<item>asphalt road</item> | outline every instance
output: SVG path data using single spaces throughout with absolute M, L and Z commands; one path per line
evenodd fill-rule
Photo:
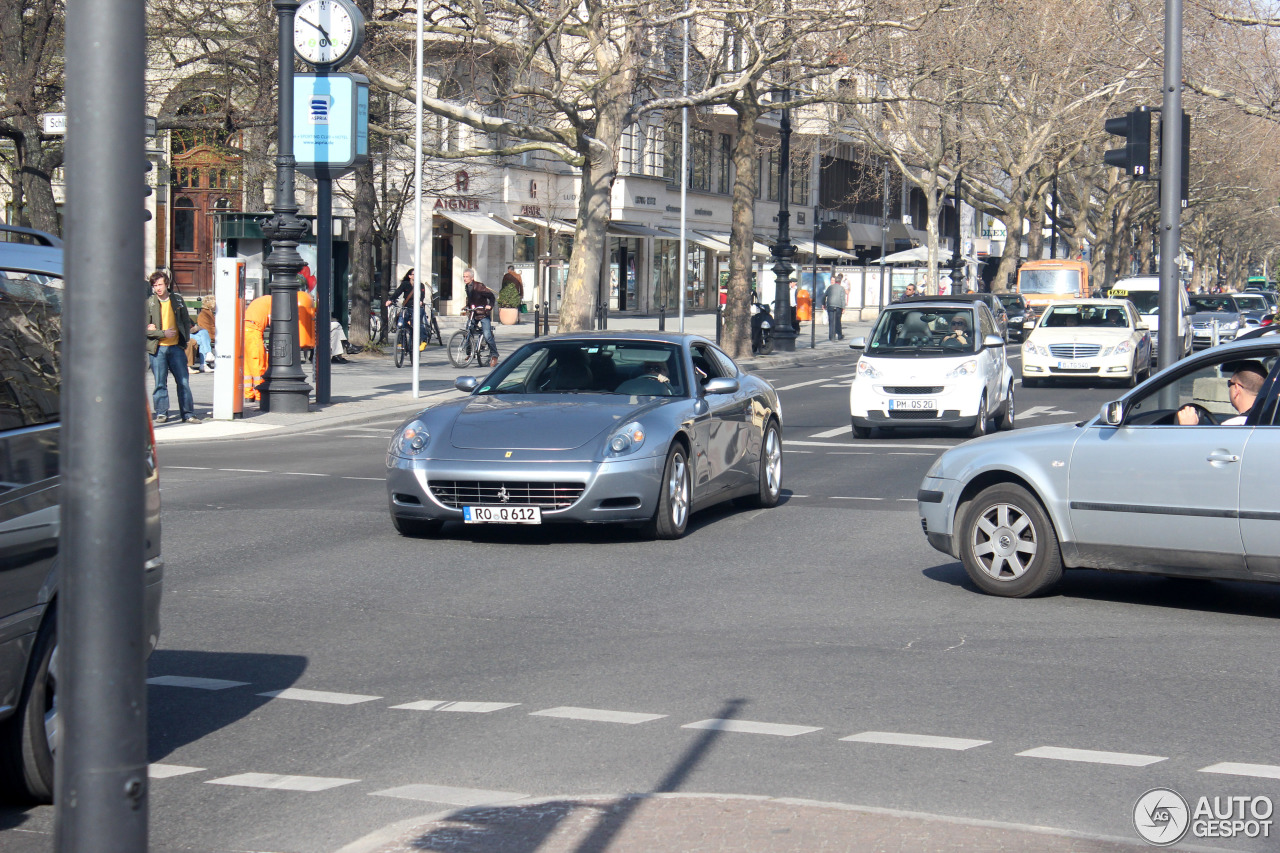
M 789 796 L 1045 826 L 1135 840 L 1131 810 L 1144 791 L 1166 785 L 1186 796 L 1280 795 L 1280 781 L 1203 771 L 1222 762 L 1278 765 L 1276 631 L 1280 588 L 1248 584 L 1194 583 L 1091 572 L 1070 573 L 1053 597 L 1018 602 L 979 595 L 954 560 L 930 549 L 921 532 L 913 495 L 935 456 L 962 438 L 921 432 L 858 441 L 849 433 L 846 388 L 855 361 L 850 357 L 767 372 L 785 400 L 785 501 L 773 510 L 717 509 L 696 515 L 685 540 L 655 543 L 615 528 L 447 528 L 435 542 L 401 538 L 390 528 L 382 482 L 383 454 L 393 423 L 162 448 L 166 583 L 161 644 L 150 660 L 152 850 L 331 851 L 389 823 L 504 794 L 540 796 L 637 791 L 714 792 Z M 1119 391 L 1082 387 L 1019 391 L 1020 426 L 1082 419 Z M 0 849 L 49 850 L 53 810 L 0 811 Z M 1276 850 L 1272 839 L 1218 841 L 1227 850 Z M 727 730 L 695 750 L 708 725 Z

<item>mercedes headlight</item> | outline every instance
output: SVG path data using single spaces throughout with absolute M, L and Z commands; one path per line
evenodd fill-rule
M 1051 356 L 1047 348 L 1030 342 L 1024 343 L 1024 349 L 1028 350 L 1031 354 L 1047 358 Z
M 976 359 L 969 359 L 959 365 L 947 374 L 947 378 L 958 378 L 973 375 L 977 373 L 978 365 Z
M 859 360 L 857 364 L 856 374 L 856 378 L 874 379 L 879 378 L 880 374 L 873 365 L 865 360 Z
M 1103 357 L 1114 355 L 1123 355 L 1133 351 L 1133 344 L 1131 340 L 1126 340 L 1116 345 L 1103 349 L 1100 355 Z
M 611 437 L 608 444 L 610 456 L 619 456 L 634 452 L 642 446 L 645 438 L 644 428 L 637 422 L 629 422 Z
M 430 436 L 424 424 L 419 420 L 415 419 L 398 430 L 392 440 L 391 451 L 398 455 L 411 457 L 423 453 L 429 442 Z
M 1226 331 L 1234 331 L 1239 329 L 1240 325 L 1238 319 L 1220 324 L 1219 329 Z

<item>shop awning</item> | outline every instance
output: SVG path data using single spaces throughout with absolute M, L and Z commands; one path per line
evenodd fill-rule
M 555 233 L 566 234 L 573 234 L 576 230 L 576 226 L 572 223 L 557 219 L 546 220 L 529 217 L 517 216 L 515 220 L 525 226 L 531 228 L 546 228 Z
M 507 224 L 495 218 L 484 214 L 437 211 L 439 215 L 456 224 L 469 230 L 473 234 L 500 236 L 513 236 L 526 233 L 522 230 Z
M 770 257 L 772 254 L 771 246 L 755 238 L 752 249 L 753 255 L 757 256 Z M 703 232 L 709 237 L 723 243 L 727 246 L 731 246 L 731 234 L 719 232 Z
M 642 225 L 614 222 L 609 222 L 607 235 L 622 237 L 658 237 L 666 239 L 667 235 L 661 231 Z
M 879 226 L 860 223 L 849 223 L 847 227 L 852 245 L 858 246 L 879 247 L 882 239 L 882 230 Z M 891 236 L 885 235 L 888 241 L 893 241 Z
M 800 254 L 815 255 L 815 244 L 817 248 L 816 254 L 819 258 L 838 259 L 856 259 L 855 255 L 821 243 L 814 244 L 813 240 L 792 238 L 792 241 Z
M 704 249 L 718 253 L 728 253 L 729 245 L 694 231 L 686 231 L 686 238 L 687 242 L 698 246 Z M 662 229 L 663 233 L 659 235 L 661 239 L 680 240 L 680 233 L 672 229 Z

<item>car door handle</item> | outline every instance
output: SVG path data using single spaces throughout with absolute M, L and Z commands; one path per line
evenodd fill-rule
M 1234 463 L 1240 461 L 1240 457 L 1236 454 L 1232 454 L 1224 450 L 1220 450 L 1209 453 L 1207 460 L 1212 463 Z

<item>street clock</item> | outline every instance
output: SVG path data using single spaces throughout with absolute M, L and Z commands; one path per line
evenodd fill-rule
M 358 53 L 364 41 L 364 16 L 351 0 L 306 0 L 298 8 L 295 15 L 293 40 L 296 53 L 305 61 L 322 70 L 333 70 L 346 63 Z

